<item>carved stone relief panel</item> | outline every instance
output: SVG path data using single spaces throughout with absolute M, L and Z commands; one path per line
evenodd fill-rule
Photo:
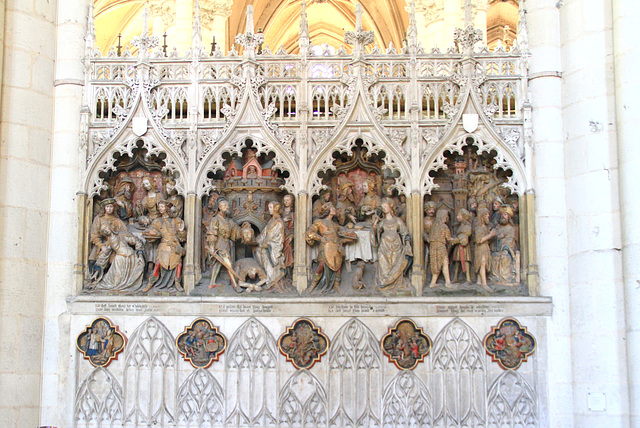
M 95 367 L 107 367 L 113 359 L 117 359 L 119 353 L 123 351 L 127 341 L 125 336 L 119 331 L 118 326 L 113 325 L 109 319 L 101 317 L 93 321 L 78 337 L 76 341 L 76 346 L 79 352 Z
M 200 244 L 202 278 L 193 293 L 197 295 L 219 295 L 243 293 L 278 294 L 291 292 L 294 250 L 295 202 L 293 195 L 284 193 L 281 187 L 284 182 L 283 173 L 276 171 L 272 156 L 259 155 L 249 139 L 241 148 L 242 156 L 230 155 L 221 170 L 209 173 L 215 190 L 203 197 L 201 223 L 202 230 Z
M 370 145 L 358 138 L 351 148 L 342 153 L 335 152 L 332 168 L 320 173 L 322 181 L 322 188 L 312 201 L 312 222 L 305 235 L 312 263 L 308 292 L 315 294 L 340 293 L 344 295 L 410 295 L 408 274 L 413 258 L 411 237 L 406 224 L 406 197 L 397 190 L 399 173 L 390 170 L 386 165 L 384 152 L 372 154 Z
M 105 427 L 109 426 L 144 427 L 151 425 L 167 427 L 240 427 L 244 426 L 265 427 L 406 427 L 541 426 L 535 364 L 524 365 L 519 371 L 503 370 L 496 364 L 491 364 L 477 333 L 490 329 L 499 320 L 474 318 L 462 319 L 420 318 L 415 320 L 434 336 L 433 351 L 426 355 L 418 370 L 401 370 L 392 364 L 383 364 L 382 339 L 394 325 L 385 317 L 352 318 L 328 317 L 323 320 L 334 333 L 324 362 L 307 369 L 295 369 L 278 353 L 276 335 L 286 333 L 286 324 L 280 320 L 236 317 L 228 317 L 224 326 L 230 333 L 228 349 L 220 357 L 222 364 L 198 369 L 179 361 L 177 339 L 187 318 L 126 316 L 117 320 L 124 330 L 133 330 L 130 343 L 124 350 L 124 357 L 114 361 L 109 368 L 93 368 L 78 359 L 74 420 L 76 427 Z M 77 324 L 86 325 L 85 318 Z
M 426 295 L 456 295 L 475 294 L 526 295 L 528 291 L 523 283 L 522 274 L 523 264 L 521 256 L 519 198 L 507 185 L 512 172 L 497 166 L 495 152 L 483 152 L 470 141 L 462 145 L 459 152 L 445 152 L 444 157 L 445 168 L 431 173 L 438 187 L 425 197 L 424 210 L 423 238 L 425 245 L 425 268 L 427 275 Z
M 183 291 L 182 282 L 183 258 L 185 254 L 186 228 L 184 220 L 184 200 L 178 189 L 178 175 L 166 172 L 162 155 L 148 155 L 147 150 L 140 144 L 128 154 L 120 155 L 115 162 L 114 169 L 103 174 L 103 190 L 91 199 L 92 215 L 88 239 L 86 278 L 83 291 L 87 293 L 106 294 L 173 294 Z

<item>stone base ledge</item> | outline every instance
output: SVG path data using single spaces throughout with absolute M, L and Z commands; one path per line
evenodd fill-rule
M 371 297 L 367 298 L 339 297 L 289 299 L 271 299 L 246 297 L 242 298 L 224 297 L 209 297 L 83 296 L 74 296 L 67 299 L 69 311 L 72 315 L 105 315 L 113 314 L 134 315 L 190 316 L 244 316 L 277 317 L 281 316 L 364 317 L 398 316 L 407 317 L 449 317 L 456 316 L 469 317 L 534 316 L 552 316 L 553 300 L 549 297 L 510 297 L 420 298 L 412 297 L 388 299 Z

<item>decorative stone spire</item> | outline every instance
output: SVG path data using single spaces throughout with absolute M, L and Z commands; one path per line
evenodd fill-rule
M 517 45 L 521 53 L 527 53 L 528 49 L 528 32 L 526 22 L 526 17 L 525 0 L 519 0 L 519 19 L 517 31 Z
M 88 58 L 92 56 L 95 48 L 95 34 L 94 11 L 93 2 L 89 5 L 89 10 L 87 20 L 87 31 L 85 37 L 85 56 Z
M 345 33 L 344 42 L 354 46 L 354 55 L 356 60 L 360 60 L 364 53 L 364 47 L 369 44 L 373 43 L 374 39 L 374 31 L 364 31 L 362 23 L 363 8 L 361 4 L 357 2 L 355 11 L 356 21 L 355 31 L 349 31 Z
M 473 48 L 476 43 L 483 40 L 482 31 L 473 27 L 472 16 L 473 6 L 471 0 L 465 0 L 464 9 L 464 29 L 460 28 L 456 28 L 454 32 L 454 40 L 458 52 L 462 53 L 466 56 L 470 56 L 473 52 Z
M 464 27 L 467 28 L 473 25 L 472 18 L 473 7 L 472 2 L 471 0 L 465 0 L 464 9 Z
M 143 27 L 141 35 L 133 38 L 131 42 L 132 45 L 138 47 L 138 55 L 139 61 L 141 61 L 149 59 L 149 51 L 159 45 L 159 37 L 153 37 L 149 35 L 149 9 L 145 7 L 143 14 Z
M 300 18 L 299 41 L 300 52 L 303 57 L 307 56 L 308 54 L 310 42 L 309 29 L 308 20 L 306 10 L 306 0 L 302 0 L 302 10 Z
M 262 33 L 254 34 L 254 13 L 252 5 L 248 5 L 246 15 L 246 25 L 245 34 L 237 34 L 235 41 L 239 44 L 244 47 L 244 56 L 249 59 L 255 59 L 255 53 L 256 47 L 265 41 Z
M 411 55 L 416 55 L 418 46 L 417 28 L 415 8 L 415 0 L 411 0 L 410 7 L 409 18 L 410 18 L 406 36 L 408 48 Z
M 193 23 L 192 42 L 192 54 L 194 58 L 204 56 L 204 50 L 202 44 L 202 31 L 200 15 L 200 7 L 199 0 L 195 0 L 194 17 Z

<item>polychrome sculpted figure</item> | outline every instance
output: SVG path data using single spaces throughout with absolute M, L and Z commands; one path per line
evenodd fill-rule
M 313 202 L 312 209 L 312 221 L 314 221 L 320 217 L 320 213 L 323 207 L 326 203 L 330 201 L 331 192 L 331 188 L 326 188 L 321 191 L 317 200 Z
M 429 263 L 429 238 L 433 224 L 435 223 L 436 208 L 437 206 L 436 202 L 432 201 L 425 202 L 424 208 L 425 216 L 423 222 L 423 240 L 425 244 L 424 250 L 425 254 L 425 270 Z
M 267 274 L 254 258 L 244 258 L 234 262 L 233 267 L 234 271 L 238 274 L 238 284 L 240 288 L 246 289 L 247 293 L 254 291 L 261 291 L 263 286 L 267 281 Z
M 453 261 L 455 265 L 454 277 L 453 278 L 454 282 L 457 282 L 459 270 L 462 270 L 466 275 L 467 284 L 471 282 L 470 276 L 471 258 L 472 260 L 470 240 L 472 233 L 472 227 L 470 222 L 471 218 L 471 214 L 465 209 L 461 209 L 458 213 L 457 218 L 459 225 L 456 233 L 456 237 L 450 242 L 455 245 L 453 251 Z
M 176 186 L 175 179 L 169 179 L 166 184 L 167 201 L 172 205 L 172 210 L 175 216 L 182 219 L 183 218 L 184 204 L 183 198 L 179 195 Z
M 348 223 L 354 224 L 357 222 L 356 215 L 356 206 L 354 201 L 355 199 L 353 192 L 353 183 L 348 181 L 340 185 L 339 192 L 338 201 L 336 205 L 337 219 L 339 224 L 344 226 Z
M 149 177 L 145 177 L 142 182 L 142 185 L 146 193 L 145 197 L 140 201 L 137 208 L 139 216 L 147 215 L 152 221 L 160 216 L 157 207 L 158 201 L 162 199 L 162 195 L 158 193 L 152 185 L 151 179 Z
M 157 206 L 159 217 L 152 222 L 148 229 L 143 232 L 143 236 L 150 241 L 160 241 L 157 249 L 153 273 L 149 280 L 149 283 L 144 291 L 149 291 L 153 286 L 157 289 L 167 289 L 175 286 L 180 291 L 182 291 L 181 281 L 182 261 L 182 256 L 186 253 L 181 243 L 186 241 L 187 232 L 183 220 L 171 217 L 170 212 L 171 204 L 163 200 L 159 200 Z
M 332 203 L 328 202 L 322 207 L 320 214 L 320 218 L 314 221 L 310 228 L 306 231 L 306 240 L 309 245 L 313 245 L 319 243 L 318 267 L 313 277 L 310 292 L 317 288 L 324 292 L 329 292 L 338 288 L 341 280 L 341 268 L 343 260 L 343 249 L 338 232 L 338 225 L 335 223 L 334 218 L 336 211 Z
M 491 231 L 489 228 L 490 214 L 488 210 L 484 208 L 478 209 L 477 224 L 473 230 L 474 250 L 473 259 L 474 257 L 474 269 L 478 276 L 477 284 L 487 291 L 493 291 L 487 284 L 487 274 L 491 269 L 491 253 L 490 246 L 488 241 L 495 237 L 495 230 Z
M 104 272 L 107 265 L 111 262 L 110 267 L 93 289 L 97 291 L 102 291 L 124 293 L 133 293 L 141 291 L 145 264 L 142 248 L 143 244 L 141 240 L 128 233 L 121 233 L 112 230 L 108 224 L 104 224 L 101 228 L 100 234 L 106 241 L 102 247 L 96 263 Z
M 519 268 L 520 266 L 520 254 L 517 243 L 516 228 L 512 223 L 512 218 L 513 212 L 510 206 L 505 206 L 500 209 L 500 214 L 499 223 L 494 230 L 495 234 L 495 250 L 492 254 L 492 272 L 494 279 L 498 283 L 508 285 L 514 285 L 520 282 Z
M 118 185 L 117 190 L 117 194 L 115 198 L 117 206 L 118 216 L 123 220 L 127 220 L 135 216 L 133 201 L 133 192 L 135 188 L 135 184 L 131 178 L 125 176 Z
M 112 232 L 125 234 L 129 234 L 125 223 L 115 215 L 116 200 L 112 198 L 107 198 L 102 203 L 103 212 L 94 218 L 90 231 L 90 240 L 92 247 L 88 258 L 90 273 L 94 279 L 102 277 L 104 273 L 104 267 L 97 266 L 96 262 L 103 248 L 108 245 L 106 237 L 101 234 L 102 226 L 107 226 Z
M 231 281 L 235 290 L 238 287 L 237 276 L 233 274 L 233 269 L 231 255 L 232 242 L 241 238 L 241 229 L 232 219 L 228 218 L 230 211 L 229 202 L 225 199 L 218 199 L 218 213 L 212 220 L 207 231 L 207 245 L 206 249 L 208 257 L 212 260 L 212 265 L 211 280 L 209 288 L 217 287 L 216 281 L 222 265 L 227 269 Z
M 294 197 L 290 194 L 286 194 L 283 199 L 283 203 L 284 207 L 282 217 L 285 229 L 285 236 L 283 245 L 284 263 L 284 267 L 288 272 L 292 271 L 294 262 L 293 250 L 294 246 L 295 223 Z
M 429 235 L 430 251 L 430 263 L 432 278 L 430 288 L 436 287 L 437 279 L 442 271 L 445 281 L 445 287 L 449 288 L 453 287 L 450 280 L 449 269 L 449 259 L 447 245 L 451 239 L 450 230 L 446 223 L 450 213 L 446 210 L 442 209 L 437 211 L 435 222 L 432 227 Z
M 376 271 L 376 278 L 379 286 L 384 290 L 391 290 L 407 286 L 405 273 L 411 262 L 413 257 L 411 245 L 410 235 L 405 224 L 399 217 L 395 216 L 393 211 L 394 205 L 391 200 L 386 200 L 382 202 L 381 206 L 384 218 L 378 223 L 377 237 L 378 239 L 378 263 Z
M 376 191 L 376 185 L 373 178 L 369 177 L 363 183 L 363 190 L 365 193 L 360 203 L 359 210 L 359 214 L 362 221 L 366 221 L 372 224 L 375 224 L 379 218 L 379 216 L 381 205 L 381 200 Z
M 260 234 L 256 239 L 258 246 L 255 252 L 255 256 L 258 262 L 267 274 L 267 288 L 278 287 L 281 280 L 284 276 L 284 252 L 285 228 L 284 223 L 281 217 L 281 205 L 276 202 L 269 202 L 268 208 L 271 218 Z

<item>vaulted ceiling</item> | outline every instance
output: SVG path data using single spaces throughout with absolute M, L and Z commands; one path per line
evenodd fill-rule
M 234 0 L 231 9 L 226 28 L 227 50 L 231 47 L 230 43 L 237 34 L 245 31 L 247 6 L 251 4 L 254 8 L 255 30 L 262 29 L 265 36 L 265 42 L 274 52 L 281 44 L 290 52 L 297 52 L 300 14 L 302 9 L 302 0 Z M 123 46 L 133 37 L 139 34 L 142 28 L 142 12 L 145 7 L 164 6 L 174 15 L 176 3 L 184 5 L 191 2 L 183 0 L 94 0 L 94 12 L 98 47 L 104 52 L 118 43 L 118 34 L 122 35 L 121 41 Z M 324 43 L 337 47 L 343 43 L 344 32 L 353 30 L 355 23 L 355 0 L 307 0 L 307 12 L 312 43 L 316 45 Z M 363 25 L 365 29 L 375 31 L 377 45 L 386 46 L 391 42 L 396 46 L 401 46 L 404 39 L 409 18 L 406 9 L 406 0 L 368 0 L 362 2 L 364 10 Z M 212 0 L 200 0 L 200 5 L 203 11 Z M 149 25 L 153 32 L 153 19 Z M 172 40 L 167 40 L 170 47 Z
M 253 5 L 255 30 L 263 29 L 265 42 L 274 53 L 282 44 L 289 53 L 298 53 L 298 37 L 302 0 L 198 0 L 201 10 L 205 46 L 210 45 L 211 23 L 205 17 L 206 11 L 218 7 L 230 12 L 225 29 L 217 28 L 218 32 L 223 31 L 226 41 L 223 51 L 229 51 L 236 35 L 245 31 L 247 5 Z M 189 17 L 193 15 L 195 0 L 94 0 L 94 15 L 98 48 L 104 53 L 118 44 L 118 36 L 121 35 L 121 45 L 125 46 L 142 31 L 142 11 L 148 7 L 151 11 L 150 31 L 156 36 L 168 32 L 167 42 L 170 50 L 179 38 L 175 31 L 176 9 Z M 344 32 L 354 30 L 356 0 L 307 0 L 307 11 L 312 45 L 327 44 L 336 48 L 344 43 Z M 358 0 L 364 8 L 363 25 L 366 30 L 374 30 L 375 42 L 381 47 L 387 47 L 391 41 L 397 47 L 401 47 L 409 21 L 406 0 Z M 490 35 L 489 39 L 501 36 L 503 26 L 508 23 L 513 33 L 517 25 L 517 4 L 515 0 L 472 0 L 480 4 L 489 5 L 487 25 Z M 441 9 L 444 2 L 449 1 L 461 6 L 462 0 L 417 0 L 421 4 L 433 9 Z M 189 28 L 187 36 L 190 41 L 191 33 Z

